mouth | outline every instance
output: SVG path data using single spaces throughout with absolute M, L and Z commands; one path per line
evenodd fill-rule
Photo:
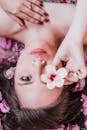
M 40 48 L 38 48 L 33 50 L 29 53 L 32 55 L 43 55 L 47 53 L 44 49 Z

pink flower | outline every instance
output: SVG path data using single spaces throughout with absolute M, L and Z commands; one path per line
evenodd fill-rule
M 47 88 L 50 89 L 54 89 L 56 87 L 62 87 L 64 84 L 65 79 L 64 79 L 67 75 L 67 70 L 63 67 L 57 70 L 56 70 L 55 66 L 51 65 L 47 65 L 45 70 L 45 74 L 42 74 L 41 77 L 41 81 L 42 81 L 47 84 Z
M 2 100 L 1 104 L 0 102 L 0 111 L 4 113 L 8 113 L 10 109 L 8 105 L 5 100 Z
M 86 117 L 87 113 L 87 95 L 83 94 L 82 93 L 83 105 L 83 113 Z
M 69 124 L 67 128 L 67 130 L 80 130 L 80 127 L 76 124 L 77 125 L 73 125 Z
M 11 47 L 11 43 L 12 45 L 11 40 L 8 40 L 5 38 L 0 38 L 0 46 L 4 49 L 10 49 Z
M 84 89 L 85 85 L 85 79 L 83 79 L 79 80 L 79 81 L 75 87 L 73 91 L 74 92 L 80 91 Z

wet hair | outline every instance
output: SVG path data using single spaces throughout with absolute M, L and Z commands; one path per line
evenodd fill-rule
M 85 87 L 84 90 L 79 91 L 77 92 L 73 92 L 74 86 L 75 88 L 76 83 L 72 84 L 73 85 L 65 86 L 63 90 L 63 91 L 58 99 L 54 105 L 55 106 L 50 107 L 37 109 L 32 109 L 22 108 L 21 109 L 19 100 L 14 89 L 14 81 L 13 79 L 9 80 L 5 78 L 3 72 L 10 67 L 15 66 L 16 66 L 16 63 L 6 62 L 8 61 L 4 62 L 0 64 L 0 90 L 2 94 L 2 96 L 10 106 L 10 110 L 8 113 L 4 114 L 1 112 L 0 113 L 1 121 L 5 130 L 41 130 L 57 128 L 59 126 L 57 125 L 63 124 L 67 127 L 68 124 L 77 124 L 82 127 L 84 127 L 83 123 L 84 121 L 84 116 L 82 112 L 81 111 L 82 106 L 81 97 L 82 93 L 87 94 L 87 83 L 86 81 Z M 87 79 L 85 80 L 87 81 Z

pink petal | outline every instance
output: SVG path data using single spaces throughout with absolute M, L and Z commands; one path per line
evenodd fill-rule
M 71 125 L 69 124 L 67 128 L 67 130 L 80 130 L 80 128 L 77 124 L 75 125 Z
M 77 84 L 74 89 L 73 92 L 75 92 L 83 90 L 85 86 L 85 79 L 81 79 Z
M 47 74 L 42 74 L 40 77 L 41 81 L 45 83 L 47 83 L 48 79 L 46 75 Z
M 87 120 L 85 120 L 84 124 L 87 129 Z
M 55 86 L 58 87 L 63 87 L 64 83 L 64 79 L 59 79 L 61 78 L 55 80 Z
M 85 101 L 87 101 L 87 95 L 83 94 L 82 95 L 82 99 Z
M 9 111 L 10 109 L 8 105 L 4 99 L 0 104 L 0 111 L 4 113 L 10 112 Z
M 47 83 L 47 88 L 51 90 L 55 88 L 55 83 L 53 82 L 49 82 L 51 83 Z
M 65 78 L 66 77 L 68 73 L 66 69 L 63 67 L 57 70 L 57 74 L 59 77 L 60 78 Z
M 51 63 L 49 66 L 48 64 L 45 68 L 47 74 L 55 73 L 56 71 L 55 65 L 54 67 Z

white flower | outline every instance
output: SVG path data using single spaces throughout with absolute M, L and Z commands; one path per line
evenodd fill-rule
M 41 75 L 41 81 L 42 81 L 47 84 L 47 88 L 50 89 L 54 89 L 56 87 L 62 87 L 64 84 L 64 80 L 66 79 L 64 79 L 67 75 L 68 74 L 66 69 L 63 67 L 57 70 L 56 70 L 55 66 L 51 65 L 47 65 L 46 68 L 45 73 Z

